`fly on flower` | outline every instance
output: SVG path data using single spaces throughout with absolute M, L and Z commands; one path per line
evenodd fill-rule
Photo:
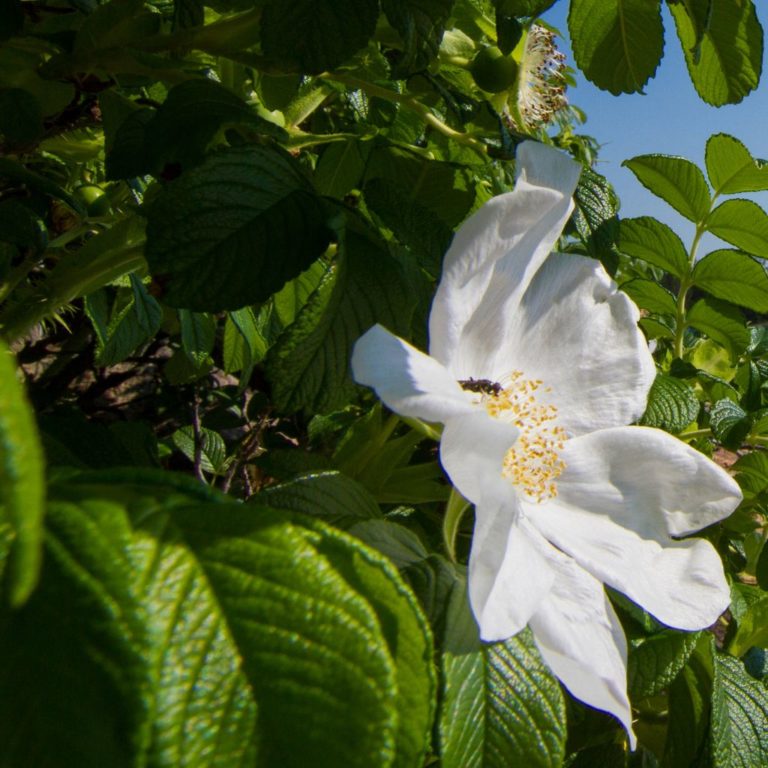
M 491 200 L 460 227 L 446 256 L 441 279 L 431 310 L 429 356 L 376 325 L 356 344 L 351 365 L 357 382 L 373 387 L 387 406 L 404 416 L 444 425 L 440 447 L 441 462 L 455 487 L 475 506 L 475 524 L 469 562 L 469 600 L 484 641 L 504 640 L 529 625 L 544 660 L 576 698 L 617 716 L 635 744 L 626 685 L 626 639 L 603 585 L 617 589 L 670 627 L 693 630 L 710 626 L 729 604 L 729 591 L 718 554 L 707 540 L 683 538 L 728 516 L 741 500 L 740 489 L 728 474 L 700 453 L 661 430 L 629 425 L 643 414 L 656 368 L 638 324 L 639 311 L 594 259 L 551 252 L 569 216 L 580 167 L 562 153 L 529 141 L 518 147 L 516 189 Z

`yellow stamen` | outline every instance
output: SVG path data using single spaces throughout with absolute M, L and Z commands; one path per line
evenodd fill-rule
M 567 438 L 566 431 L 555 423 L 558 411 L 554 405 L 539 402 L 536 394 L 542 387 L 544 381 L 525 379 L 521 371 L 515 371 L 505 379 L 505 385 L 497 392 L 482 394 L 482 401 L 490 415 L 509 421 L 521 431 L 516 442 L 507 452 L 504 458 L 502 472 L 530 501 L 541 502 L 557 497 L 556 480 L 567 466 L 560 456 Z M 542 390 L 547 393 L 551 391 L 548 387 Z

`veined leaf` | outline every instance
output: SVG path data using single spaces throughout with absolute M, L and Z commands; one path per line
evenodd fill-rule
M 622 219 L 620 223 L 619 246 L 621 251 L 632 257 L 640 259 L 660 268 L 679 278 L 683 277 L 688 269 L 688 257 L 684 246 L 680 238 L 671 228 L 651 216 L 638 218 Z
M 724 201 L 710 213 L 706 223 L 708 231 L 720 238 L 748 252 L 764 258 L 768 258 L 768 216 L 759 205 L 749 200 L 738 199 Z
M 752 0 L 684 0 L 669 5 L 684 53 L 689 73 L 697 92 L 704 101 L 715 106 L 738 103 L 758 85 L 762 68 L 763 48 L 763 30 L 758 20 Z
M 725 654 L 714 654 L 714 679 L 712 699 L 711 747 L 714 768 L 750 768 L 768 763 L 768 742 L 765 725 L 768 720 L 768 687 L 763 683 L 752 678 L 746 671 L 742 662 Z
M 745 410 L 738 404 L 725 397 L 714 405 L 710 414 L 710 422 L 712 431 L 716 438 L 729 448 L 738 448 L 749 431 L 752 422 Z
M 431 635 L 415 599 L 390 563 L 358 541 L 316 522 L 263 507 L 216 503 L 222 497 L 194 483 L 174 483 L 167 473 L 143 473 L 127 483 L 125 473 L 92 473 L 56 487 L 48 537 L 48 556 L 40 587 L 24 609 L 4 616 L 0 647 L 9 663 L 0 670 L 0 731 L 8 764 L 64 765 L 103 767 L 203 765 L 214 768 L 375 766 L 420 767 L 430 734 L 435 685 Z M 25 705 L 20 707 L 16 694 L 24 679 Z M 45 659 L 45 675 L 39 674 L 41 657 Z M 44 654 L 52 635 L 58 641 Z
M 649 393 L 646 411 L 641 420 L 643 425 L 661 428 L 673 433 L 678 433 L 692 422 L 697 416 L 699 409 L 699 403 L 691 386 L 683 380 L 659 373 L 656 377 Z
M 17 375 L 14 359 L 4 343 L 0 342 L 0 577 L 7 587 L 12 604 L 19 605 L 29 597 L 37 581 L 40 567 L 42 544 L 42 527 L 45 499 L 45 481 L 42 454 L 34 416 Z
M 751 604 L 747 609 L 745 614 L 739 618 L 737 630 L 728 646 L 728 652 L 735 656 L 743 656 L 751 647 L 756 646 L 764 648 L 768 647 L 768 598 L 763 598 Z
M 640 91 L 654 74 L 661 58 L 663 46 L 663 30 L 659 0 L 570 0 L 568 23 L 576 62 L 588 79 L 604 90 L 608 90 L 615 95 Z
M 699 633 L 666 630 L 646 639 L 630 653 L 628 667 L 628 687 L 631 697 L 639 699 L 654 695 L 670 685 L 683 668 L 698 642 Z
M 479 644 L 477 627 L 469 610 L 465 584 L 460 579 L 452 592 L 443 647 L 443 698 L 439 721 L 439 749 L 443 768 L 504 768 L 515 765 L 537 768 L 554 768 L 561 765 L 564 757 L 565 721 L 564 701 L 558 684 L 542 661 L 528 629 L 503 643 Z
M 210 356 L 215 342 L 216 322 L 212 316 L 206 313 L 192 312 L 181 308 L 178 313 L 181 330 L 182 348 L 194 366 L 201 366 Z
M 200 448 L 201 466 L 203 470 L 209 473 L 220 473 L 224 468 L 226 457 L 226 446 L 224 440 L 217 432 L 203 427 L 200 431 Z M 172 436 L 173 443 L 186 457 L 189 461 L 194 463 L 196 454 L 194 429 L 190 426 L 179 428 Z
M 360 221 L 350 219 L 343 240 L 339 257 L 292 324 L 271 349 L 267 359 L 267 374 L 272 384 L 275 403 L 283 410 L 311 409 L 315 412 L 326 412 L 344 405 L 350 396 L 354 386 L 349 376 L 349 362 L 352 346 L 357 338 L 378 321 L 397 333 L 406 333 L 413 306 L 403 269 L 386 250 L 386 246 Z
M 295 63 L 303 73 L 315 74 L 335 68 L 366 45 L 375 30 L 379 7 L 376 0 L 298 0 L 288 3 L 278 0 L 268 0 L 264 8 L 262 19 L 261 42 L 266 55 L 280 62 Z
M 680 157 L 653 154 L 638 156 L 625 161 L 621 164 L 630 169 L 647 189 L 668 203 L 683 216 L 696 223 L 703 221 L 709 213 L 710 205 L 710 192 L 702 171 L 693 163 Z
M 753 158 L 747 148 L 737 139 L 727 134 L 719 133 L 710 137 L 706 146 L 706 164 L 710 182 L 716 194 L 730 194 L 768 190 L 768 165 Z
M 722 249 L 708 254 L 696 264 L 693 273 L 694 284 L 718 298 L 758 312 L 768 312 L 768 276 L 763 266 L 748 255 L 736 250 Z
M 325 251 L 332 237 L 323 205 L 312 189 L 301 168 L 284 152 L 266 145 L 252 145 L 218 152 L 163 190 L 148 208 L 146 256 L 153 274 L 165 282 L 168 291 L 162 299 L 169 305 L 200 311 L 215 311 L 238 308 L 263 301 L 304 270 Z

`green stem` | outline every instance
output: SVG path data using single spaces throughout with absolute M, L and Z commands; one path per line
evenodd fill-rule
M 676 306 L 676 327 L 674 347 L 676 357 L 682 359 L 684 352 L 684 335 L 686 327 L 686 301 L 688 292 L 694 283 L 692 278 L 698 248 L 701 238 L 707 229 L 702 221 L 696 225 L 696 230 L 689 254 L 687 271 L 681 280 Z
M 708 437 L 712 435 L 711 428 L 703 428 L 701 429 L 693 430 L 678 434 L 678 438 L 684 441 L 686 441 L 703 437 Z
M 445 518 L 443 524 L 443 539 L 447 554 L 452 562 L 456 563 L 456 539 L 460 524 L 464 514 L 471 504 L 453 487 L 446 508 Z
M 393 91 L 389 89 L 349 75 L 340 73 L 324 73 L 321 77 L 344 84 L 354 89 L 362 90 L 370 96 L 376 96 L 400 104 L 418 114 L 425 123 L 447 137 L 472 149 L 482 156 L 487 156 L 487 147 L 475 137 L 467 133 L 457 131 L 449 126 L 432 113 L 430 109 L 413 97 Z

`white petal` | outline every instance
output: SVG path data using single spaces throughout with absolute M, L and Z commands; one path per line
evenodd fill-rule
M 520 504 L 513 486 L 501 474 L 503 457 L 516 439 L 518 432 L 514 426 L 497 420 L 480 411 L 474 414 L 449 420 L 443 432 L 440 449 L 441 461 L 453 483 L 465 497 L 475 504 L 475 525 L 469 562 L 469 593 L 472 609 L 479 626 L 482 639 L 489 641 L 510 638 L 523 628 L 552 583 L 554 575 L 539 550 L 547 545 L 536 531 L 520 518 Z M 532 540 L 539 539 L 538 547 Z
M 498 341 L 491 372 L 500 379 L 512 368 L 522 371 L 527 379 L 542 379 L 552 390 L 549 400 L 559 408 L 558 423 L 574 436 L 608 427 L 623 426 L 637 420 L 645 410 L 648 392 L 655 377 L 655 366 L 645 338 L 638 327 L 639 312 L 636 307 L 609 277 L 598 261 L 575 255 L 551 254 L 532 280 L 515 314 L 497 335 Z
M 550 593 L 530 621 L 535 640 L 544 660 L 574 697 L 597 709 L 611 713 L 623 724 L 628 733 L 631 749 L 635 748 L 636 740 L 632 727 L 631 711 L 626 689 L 627 646 L 622 628 L 601 584 L 565 555 L 551 549 L 549 556 L 551 566 L 556 569 L 557 576 Z
M 353 376 L 358 383 L 373 387 L 380 398 L 390 409 L 403 416 L 419 418 L 429 422 L 442 422 L 452 415 L 470 412 L 474 409 L 471 396 L 463 390 L 453 375 L 438 362 L 392 334 L 380 325 L 375 325 L 355 343 L 351 364 Z
M 606 584 L 618 589 L 670 627 L 691 630 L 710 626 L 729 604 L 729 591 L 720 558 L 710 543 L 702 539 L 674 540 L 672 536 L 683 536 L 718 521 L 730 514 L 742 498 L 737 485 L 721 468 L 695 450 L 660 430 L 638 427 L 627 427 L 601 431 L 567 441 L 562 456 L 567 465 L 557 484 L 558 498 L 538 505 L 524 504 L 526 514 L 547 539 L 578 561 L 580 565 Z
M 571 197 L 579 177 L 580 166 L 563 153 L 539 143 L 524 142 L 517 149 L 518 180 L 514 190 L 490 200 L 460 227 L 445 257 L 442 276 L 432 307 L 430 319 L 430 353 L 457 374 L 457 378 L 486 377 L 486 359 L 495 346 L 497 332 L 514 312 L 525 288 L 554 245 L 572 209 Z

